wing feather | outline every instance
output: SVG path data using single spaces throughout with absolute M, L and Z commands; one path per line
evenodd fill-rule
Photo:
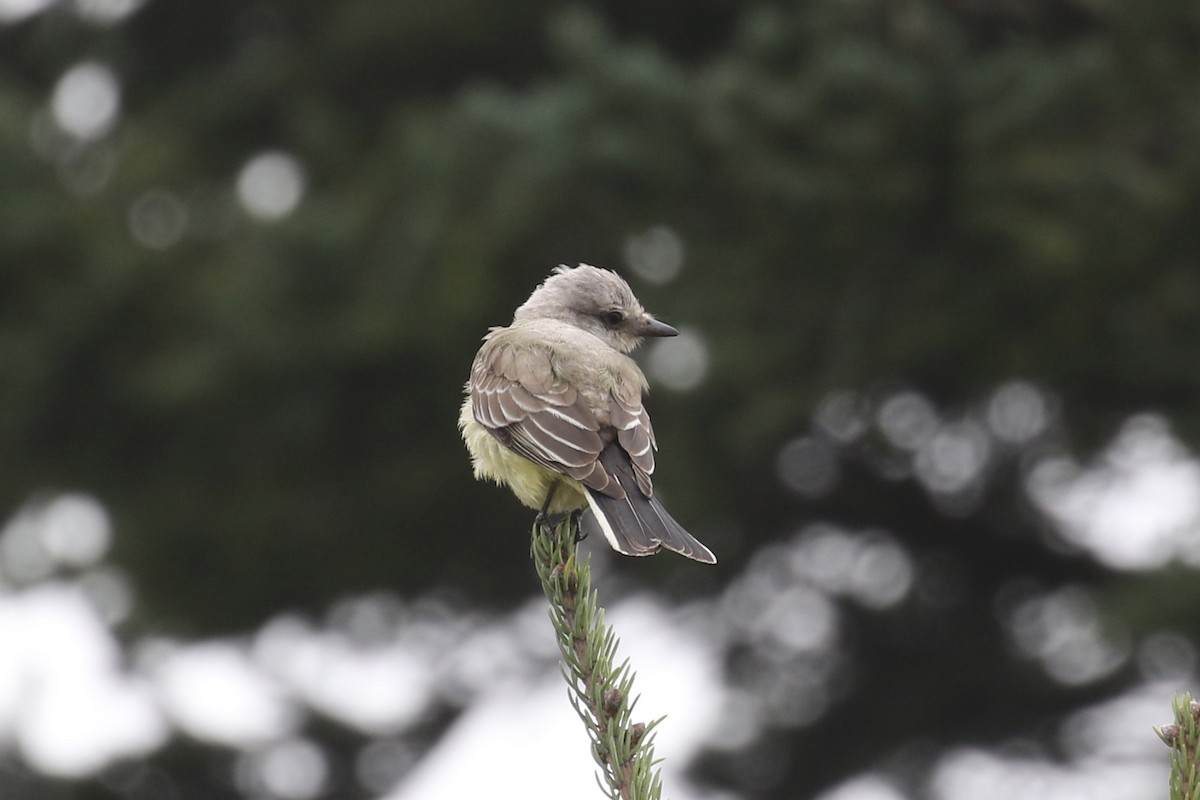
M 576 479 L 590 488 L 616 498 L 624 497 L 624 490 L 599 462 L 598 458 L 605 445 L 601 424 L 575 388 L 554 373 L 548 352 L 540 348 L 517 348 L 500 341 L 488 340 L 480 350 L 473 365 L 470 392 L 473 413 L 476 420 L 505 445 L 534 463 Z
M 653 493 L 652 475 L 654 471 L 656 445 L 649 415 L 642 404 L 640 391 L 632 387 L 620 387 L 612 393 L 610 404 L 610 415 L 614 426 L 617 430 L 617 442 L 629 455 L 639 490 L 647 497 L 651 497 Z

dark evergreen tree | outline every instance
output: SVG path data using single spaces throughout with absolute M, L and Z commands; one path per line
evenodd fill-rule
M 668 559 L 618 565 L 621 576 L 681 597 L 718 593 L 760 551 L 813 520 L 888 531 L 910 554 L 927 591 L 885 612 L 848 611 L 846 656 L 854 678 L 816 721 L 778 724 L 742 752 L 706 759 L 701 776 L 758 798 L 811 796 L 860 769 L 920 764 L 910 745 L 992 744 L 1018 734 L 1037 738 L 1067 712 L 1133 681 L 1132 667 L 1071 687 L 1013 655 L 995 610 L 1018 578 L 1050 590 L 1073 584 L 1113 599 L 1106 617 L 1134 635 L 1166 625 L 1199 636 L 1194 575 L 1166 570 L 1132 578 L 1046 544 L 1046 523 L 1023 491 L 1029 460 L 1049 448 L 1087 459 L 1134 413 L 1162 413 L 1187 445 L 1200 444 L 1200 267 L 1200 9 L 1193 3 L 965 2 L 703 3 L 687 11 L 668 4 L 367 3 L 150 3 L 127 19 L 99 25 L 65 3 L 0 29 L 0 498 L 9 513 L 38 492 L 82 488 L 110 505 L 119 531 L 116 557 L 142 591 L 127 637 L 163 630 L 199 634 L 247 630 L 281 609 L 317 611 L 348 591 L 449 592 L 468 605 L 508 607 L 535 591 L 526 544 L 527 515 L 504 495 L 473 486 L 453 421 L 475 344 L 559 261 L 624 266 L 630 240 L 662 227 L 683 244 L 687 267 L 669 289 L 638 285 L 648 307 L 704 335 L 708 379 L 694 392 L 655 391 L 651 398 L 662 441 L 662 484 L 677 515 L 723 557 L 715 573 Z M 919 391 L 947 419 L 976 420 L 995 387 L 1013 378 L 1039 386 L 1059 413 L 1045 433 L 997 455 L 962 491 L 935 492 L 869 420 L 898 389 Z M 849 390 L 868 424 L 862 436 L 820 445 L 839 476 L 825 491 L 797 495 L 777 477 L 783 444 L 814 433 L 813 415 L 833 392 Z M 78 63 L 101 63 L 120 84 L 120 114 L 111 133 L 74 137 L 56 128 L 48 104 L 62 74 Z M 303 202 L 278 222 L 253 218 L 236 200 L 238 172 L 258 153 L 287 152 L 301 168 Z M 179 744 L 150 759 L 188 797 L 226 797 L 210 766 L 228 757 Z M 113 797 L 113 780 L 69 785 L 4 775 L 18 797 Z M 771 666 L 750 642 L 730 646 L 729 677 L 752 691 Z M 352 752 L 346 732 L 317 727 L 330 752 Z

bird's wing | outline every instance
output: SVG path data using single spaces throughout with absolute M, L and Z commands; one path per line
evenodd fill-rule
M 479 351 L 473 366 L 469 389 L 473 414 L 476 420 L 505 445 L 532 462 L 575 479 L 590 488 L 616 498 L 624 498 L 624 491 L 598 460 L 605 444 L 600 434 L 601 425 L 576 389 L 554 373 L 548 353 L 538 348 L 514 347 L 503 341 L 491 340 Z
M 647 498 L 652 497 L 653 489 L 651 477 L 654 471 L 656 442 L 650 418 L 642 403 L 640 386 L 627 382 L 618 385 L 612 392 L 609 406 L 611 423 L 617 432 L 617 442 L 628 455 L 631 462 L 638 487 Z

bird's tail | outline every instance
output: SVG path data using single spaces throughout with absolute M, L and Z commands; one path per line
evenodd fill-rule
M 626 497 L 618 499 L 590 489 L 586 490 L 589 512 L 584 515 L 582 523 L 586 531 L 599 530 L 614 549 L 623 554 L 633 556 L 649 556 L 664 548 L 700 562 L 714 564 L 716 559 L 713 553 L 672 518 L 656 497 L 643 495 L 638 486 L 627 456 L 610 445 L 600 457 L 609 473 L 617 477 Z

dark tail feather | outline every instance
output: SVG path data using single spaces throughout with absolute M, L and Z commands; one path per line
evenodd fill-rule
M 637 556 L 651 555 L 664 548 L 701 562 L 711 564 L 717 562 L 714 554 L 673 519 L 655 496 L 645 497 L 639 489 L 627 455 L 614 445 L 610 445 L 601 456 L 601 461 L 609 472 L 617 478 L 626 495 L 624 499 L 616 499 L 597 491 L 588 490 L 589 512 L 583 516 L 583 526 L 590 532 L 598 530 L 616 551 L 626 555 Z

